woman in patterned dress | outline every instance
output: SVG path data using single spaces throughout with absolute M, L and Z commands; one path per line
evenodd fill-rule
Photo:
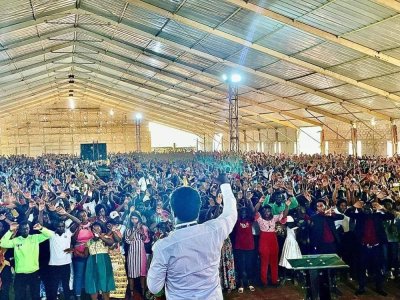
M 127 274 L 131 296 L 133 299 L 135 292 L 134 279 L 140 277 L 141 289 L 142 295 L 145 295 L 146 287 L 147 264 L 147 260 L 145 248 L 144 243 L 148 242 L 150 241 L 148 228 L 142 224 L 142 220 L 140 214 L 134 212 L 130 214 L 130 220 L 127 228 L 124 235 L 124 241 L 126 245 L 125 255 L 126 255 Z
M 113 269 L 116 288 L 110 293 L 110 298 L 121 299 L 125 299 L 126 294 L 127 280 L 126 272 L 125 267 L 125 258 L 123 254 L 123 247 L 120 246 L 125 229 L 125 226 L 121 224 L 118 212 L 114 211 L 110 215 L 110 220 L 107 226 L 108 230 L 108 235 L 113 238 L 114 244 L 110 248 L 109 253 Z

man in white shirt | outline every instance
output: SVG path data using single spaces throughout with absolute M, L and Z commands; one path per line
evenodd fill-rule
M 72 261 L 71 258 L 72 253 L 71 246 L 71 240 L 73 233 L 69 229 L 65 230 L 65 224 L 63 220 L 59 220 L 55 225 L 55 233 L 50 239 L 50 258 L 49 262 L 50 282 L 49 287 L 47 293 L 47 299 L 54 300 L 52 299 L 57 299 L 57 292 L 60 281 L 62 284 L 64 295 L 64 299 L 69 299 L 72 295 L 69 285 L 70 277 L 70 265 Z
M 166 299 L 173 300 L 223 300 L 219 274 L 219 269 L 221 250 L 224 241 L 232 230 L 237 219 L 236 201 L 230 187 L 229 181 L 224 174 L 220 174 L 217 180 L 221 185 L 221 191 L 223 196 L 224 206 L 222 214 L 217 218 L 201 224 L 197 224 L 201 203 L 199 193 L 191 187 L 179 187 L 171 194 L 171 204 L 176 223 L 175 230 L 167 237 L 156 242 L 153 248 L 153 257 L 147 279 L 148 288 L 154 294 L 159 293 L 165 287 Z

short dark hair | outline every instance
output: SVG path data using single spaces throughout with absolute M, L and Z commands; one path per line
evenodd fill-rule
M 201 200 L 198 191 L 190 187 L 185 186 L 177 188 L 172 194 L 171 197 L 171 206 L 175 216 L 182 222 L 188 222 L 193 221 L 197 219 L 199 215 L 201 204 Z

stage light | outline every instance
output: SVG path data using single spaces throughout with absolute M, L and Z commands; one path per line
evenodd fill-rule
M 74 99 L 70 97 L 69 100 L 69 105 L 70 109 L 73 109 L 71 110 L 75 109 L 75 100 Z
M 240 82 L 241 81 L 241 77 L 240 74 L 237 74 L 235 73 L 231 75 L 231 82 L 236 83 Z
M 111 116 L 115 115 L 114 114 L 114 112 L 112 108 L 109 113 L 110 113 Z
M 371 121 L 371 125 L 374 126 L 376 125 L 376 121 L 375 118 L 372 118 Z
M 142 118 L 142 114 L 140 113 L 136 113 L 135 117 L 137 121 L 138 120 L 141 120 Z
M 222 80 L 225 82 L 233 83 L 237 83 L 241 81 L 241 75 L 237 73 L 231 73 L 227 74 L 223 74 L 222 76 Z

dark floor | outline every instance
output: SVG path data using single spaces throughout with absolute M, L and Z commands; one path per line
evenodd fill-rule
M 284 299 L 297 300 L 304 299 L 305 294 L 305 290 L 288 282 L 283 286 L 275 288 L 256 287 L 256 291 L 252 292 L 247 290 L 242 294 L 240 294 L 236 291 L 224 295 L 224 300 L 259 300 L 264 299 L 273 300 Z M 385 291 L 389 294 L 387 297 L 383 297 L 377 294 L 371 289 L 367 288 L 365 295 L 359 296 L 354 296 L 355 286 L 354 282 L 339 283 L 339 289 L 343 294 L 342 296 L 335 298 L 339 300 L 356 299 L 385 299 L 389 300 L 396 299 L 400 299 L 400 283 L 397 281 L 390 281 L 385 284 Z

